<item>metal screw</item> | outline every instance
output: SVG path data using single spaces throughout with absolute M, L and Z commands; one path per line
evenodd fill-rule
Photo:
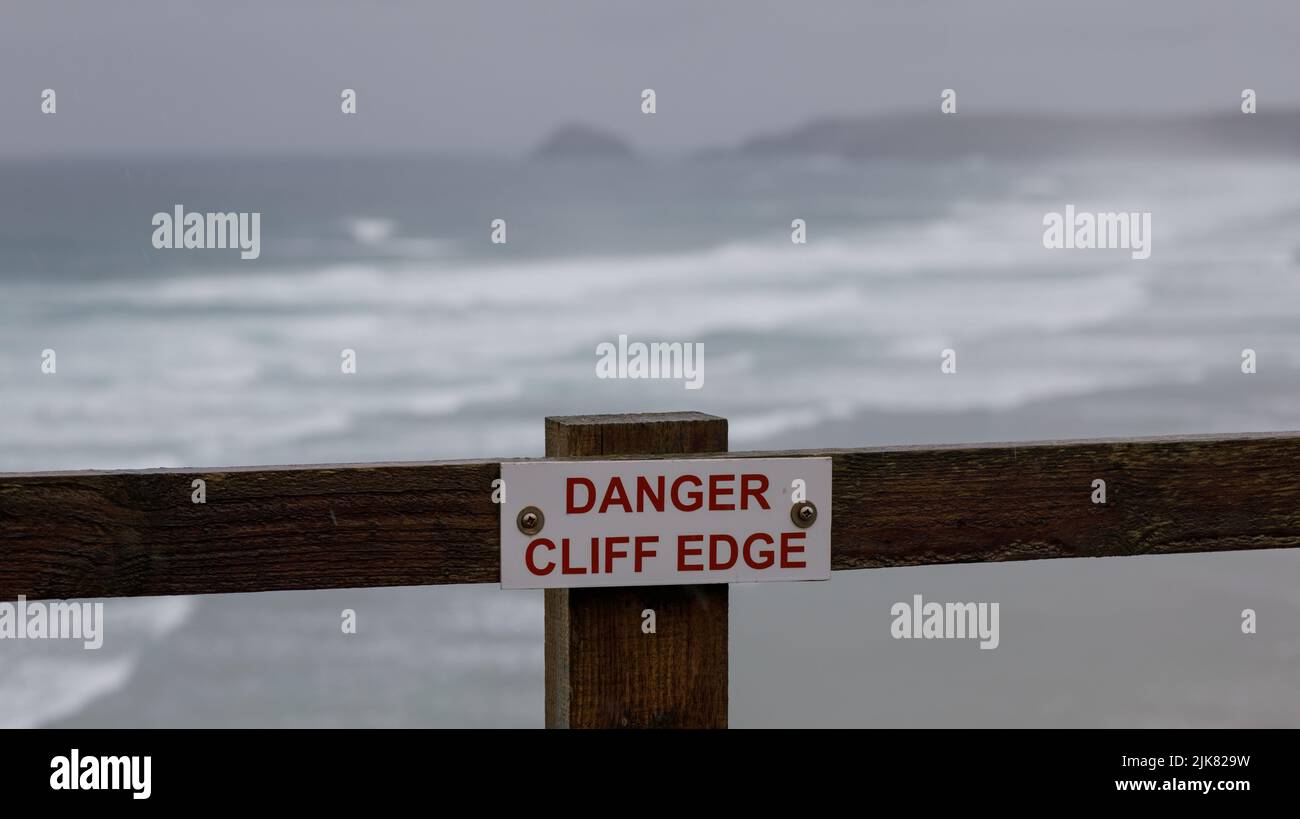
M 814 504 L 805 501 L 796 504 L 792 507 L 790 516 L 793 523 L 800 528 L 808 528 L 817 520 L 817 510 Z
M 544 516 L 540 509 L 534 506 L 528 506 L 521 510 L 517 517 L 517 525 L 520 531 L 527 535 L 534 535 L 538 533 L 542 530 L 545 521 Z

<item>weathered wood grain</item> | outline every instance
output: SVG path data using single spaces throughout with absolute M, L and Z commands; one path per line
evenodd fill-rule
M 560 728 L 669 727 L 682 728 L 721 728 L 727 725 L 728 677 L 728 585 L 727 584 L 614 588 L 551 589 L 545 591 L 546 726 Z M 677 455 L 726 451 L 727 421 L 695 412 L 643 415 L 548 418 L 545 425 L 548 457 L 601 457 L 609 455 Z M 655 611 L 656 634 L 642 633 L 642 611 Z
M 499 581 L 498 509 L 490 500 L 491 483 L 500 473 L 496 461 L 16 474 L 0 474 L 0 599 L 131 596 Z M 1225 436 L 721 454 L 715 457 L 830 456 L 834 461 L 833 568 L 838 570 L 943 563 L 1300 547 L 1300 433 L 1273 433 Z M 635 431 L 656 416 L 619 426 L 597 416 L 553 430 L 564 450 L 615 456 L 636 444 Z M 706 432 L 679 432 L 670 445 L 679 453 L 710 447 Z M 1091 503 L 1091 483 L 1097 478 L 1107 481 L 1107 504 Z M 194 478 L 207 480 L 207 504 L 190 503 Z M 635 457 L 674 457 L 667 448 Z
M 833 453 L 833 569 L 1032 559 L 1180 553 L 1300 547 L 1300 433 L 941 447 L 910 447 Z M 1106 481 L 1106 504 L 1094 504 L 1091 498 L 1094 478 Z
M 501 474 L 498 462 L 228 469 L 0 475 L 0 599 L 162 595 L 498 581 L 499 575 L 497 510 L 490 497 L 491 483 Z M 206 480 L 206 504 L 191 503 L 193 479 Z

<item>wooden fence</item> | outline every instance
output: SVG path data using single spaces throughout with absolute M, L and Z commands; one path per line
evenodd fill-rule
M 727 454 L 727 420 L 698 412 L 546 418 L 546 458 L 827 456 L 833 460 L 832 569 L 841 570 L 950 563 L 1300 547 L 1300 433 L 742 453 Z M 0 474 L 0 599 L 87 598 L 499 582 L 499 512 L 490 495 L 501 461 L 449 461 L 342 465 Z M 725 727 L 727 719 L 728 591 L 727 585 L 550 589 L 545 592 L 546 725 L 553 727 Z M 640 633 L 641 611 L 655 609 L 658 631 L 651 638 Z M 206 481 L 206 503 L 190 502 L 195 479 Z M 1106 503 L 1093 503 L 1093 481 L 1106 481 Z

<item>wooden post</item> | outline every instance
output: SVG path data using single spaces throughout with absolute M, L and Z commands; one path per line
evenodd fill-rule
M 727 724 L 728 685 L 728 585 L 705 585 L 545 590 L 545 630 L 546 726 L 552 728 L 598 728 L 637 727 L 725 728 Z M 592 457 L 726 452 L 728 423 L 722 418 L 693 412 L 625 415 L 556 417 L 546 418 L 546 453 L 548 457 Z M 655 612 L 656 634 L 642 633 L 642 613 L 649 608 Z

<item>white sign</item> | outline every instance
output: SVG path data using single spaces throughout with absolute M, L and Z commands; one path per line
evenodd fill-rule
M 505 589 L 722 583 L 766 581 L 825 580 L 830 578 L 831 464 L 830 458 L 713 458 L 681 460 L 548 461 L 501 464 L 506 498 L 501 503 L 501 582 Z

